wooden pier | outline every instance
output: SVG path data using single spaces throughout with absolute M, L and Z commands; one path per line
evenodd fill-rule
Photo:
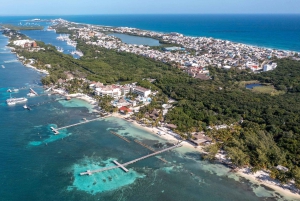
M 182 146 L 181 144 L 177 144 L 173 146 L 156 152 L 152 153 L 142 157 L 136 159 L 123 164 L 116 163 L 119 165 L 103 168 L 95 170 L 88 170 L 85 172 L 80 173 L 80 175 L 93 175 L 91 174 L 96 173 L 110 170 L 118 168 L 121 168 L 125 171 L 125 166 L 129 165 L 144 159 L 154 156 L 159 154 Z
M 58 128 L 54 129 L 56 128 L 51 127 L 51 128 L 55 135 L 58 134 L 59 134 L 59 130 L 61 130 L 67 128 L 73 127 L 79 125 L 87 123 L 98 120 L 103 118 L 104 117 L 100 117 L 98 118 L 97 118 L 89 120 L 85 120 L 85 121 L 70 125 Z
M 135 142 L 148 149 L 154 152 L 156 152 L 154 149 L 143 143 L 137 140 L 134 140 Z M 157 157 L 158 159 L 166 163 L 167 163 L 169 162 L 164 159 L 160 157 Z
M 120 138 L 129 143 L 131 142 L 126 138 L 120 135 L 113 131 L 110 131 L 112 134 Z

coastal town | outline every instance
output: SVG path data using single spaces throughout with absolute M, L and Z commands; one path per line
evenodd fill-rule
M 218 39 L 199 37 L 190 37 L 175 33 L 160 33 L 140 30 L 133 28 L 120 27 L 116 28 L 88 25 L 78 28 L 73 23 L 59 19 L 52 21 L 57 24 L 51 28 L 53 30 L 57 26 L 67 27 L 72 33 L 68 39 L 60 39 L 65 37 L 58 36 L 58 40 L 66 40 L 71 44 L 75 45 L 77 39 L 83 40 L 88 45 L 97 46 L 112 50 L 131 53 L 156 60 L 161 62 L 170 64 L 174 67 L 178 68 L 192 77 L 207 80 L 211 79 L 208 67 L 212 67 L 228 70 L 234 68 L 241 70 L 248 70 L 249 73 L 259 73 L 277 69 L 277 63 L 272 61 L 275 59 L 290 58 L 294 60 L 299 60 L 298 53 L 290 51 L 276 50 L 251 46 Z M 161 92 L 140 86 L 136 82 L 124 84 L 105 84 L 98 82 L 89 80 L 83 77 L 79 78 L 74 72 L 69 71 L 65 71 L 63 78 L 59 78 L 56 83 L 52 83 L 46 86 L 54 92 L 66 96 L 66 99 L 76 97 L 92 102 L 102 116 L 113 115 L 144 127 L 155 134 L 167 139 L 180 140 L 185 140 L 186 145 L 206 153 L 205 148 L 217 142 L 209 136 L 204 131 L 227 129 L 232 129 L 236 125 L 230 124 L 212 125 L 207 127 L 202 130 L 194 130 L 190 132 L 178 132 L 177 126 L 165 120 L 166 114 L 175 107 L 176 100 L 169 97 L 165 99 Z M 157 49 L 144 45 L 135 45 L 123 43 L 120 39 L 105 33 L 119 33 L 133 35 L 143 37 L 149 37 L 157 39 L 170 46 Z M 17 47 L 30 52 L 44 51 L 45 49 L 38 46 L 36 41 L 22 38 L 22 36 L 6 30 L 6 35 L 14 37 L 12 50 L 15 51 Z M 222 151 L 215 155 L 218 161 L 236 169 L 224 151 Z M 39 62 L 31 58 L 27 58 L 18 55 L 18 59 L 25 65 L 29 67 L 33 67 Z M 148 107 L 153 101 L 153 99 L 158 99 L 159 107 L 152 108 L 148 111 Z M 284 185 L 284 187 L 294 192 L 298 192 L 291 183 Z M 43 69 L 40 69 L 41 72 L 46 72 L 53 67 L 49 64 L 44 64 Z M 70 91 L 75 82 L 79 84 L 75 92 Z M 269 180 L 268 173 L 264 172 L 256 176 L 260 179 L 262 174 Z M 280 186 L 281 184 L 269 179 L 272 185 Z M 144 78 L 145 81 L 152 83 L 156 79 Z M 288 171 L 287 167 L 277 166 L 278 169 L 283 169 Z M 249 168 L 242 168 L 242 172 L 249 171 Z M 80 50 L 77 50 L 80 56 L 85 56 Z M 105 106 L 109 103 L 109 107 Z
M 213 66 L 218 68 L 231 69 L 229 68 L 247 69 L 255 73 L 273 70 L 277 67 L 276 63 L 272 62 L 272 59 L 276 58 L 280 59 L 290 57 L 296 60 L 299 60 L 297 52 L 279 50 L 267 48 L 263 48 L 224 40 L 202 37 L 192 37 L 177 33 L 161 33 L 150 31 L 140 30 L 135 28 L 121 27 L 108 27 L 89 25 L 85 25 L 85 27 L 77 28 L 75 24 L 61 19 L 57 19 L 55 27 L 58 26 L 68 27 L 68 30 L 74 31 L 74 38 L 83 39 L 87 44 L 99 46 L 104 48 L 133 53 L 160 61 L 166 63 L 170 63 L 179 68 L 193 77 L 203 79 L 209 79 L 209 73 L 208 66 Z M 154 49 L 150 46 L 129 44 L 124 43 L 118 38 L 105 33 L 119 33 L 142 37 L 148 37 L 156 39 L 164 44 L 175 45 L 161 48 L 162 49 Z

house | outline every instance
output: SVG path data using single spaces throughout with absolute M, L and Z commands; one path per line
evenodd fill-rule
M 176 129 L 178 127 L 176 125 L 172 124 L 167 124 L 166 127 L 170 129 Z
M 133 88 L 133 93 L 137 94 L 143 97 L 147 97 L 151 94 L 151 90 L 149 89 L 144 88 L 139 86 L 135 86 L 137 87 Z
M 150 117 L 154 120 L 156 120 L 159 116 L 159 114 L 157 110 L 155 108 L 150 115 L 149 113 L 149 117 Z
M 212 139 L 204 135 L 204 132 L 197 132 L 199 133 L 195 133 L 192 137 L 193 138 L 189 139 L 191 142 L 198 146 L 198 145 L 206 143 L 211 143 L 212 141 Z
M 120 109 L 119 107 L 119 112 L 120 112 L 124 114 L 132 112 L 128 107 L 124 106 L 123 105 Z
M 67 79 L 65 80 L 73 80 L 74 79 L 74 75 L 71 73 L 67 72 L 66 73 L 65 72 L 66 76 Z

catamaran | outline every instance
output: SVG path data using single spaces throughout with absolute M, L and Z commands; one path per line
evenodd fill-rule
M 21 98 L 10 98 L 6 100 L 7 104 L 10 105 L 14 105 L 18 103 L 22 103 L 27 101 L 28 99 L 23 97 Z

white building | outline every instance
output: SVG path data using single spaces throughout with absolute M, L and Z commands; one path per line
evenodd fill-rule
M 128 86 L 123 86 L 121 89 L 122 96 L 123 95 L 125 95 L 129 93 L 130 91 L 130 87 Z
M 277 63 L 270 63 L 272 64 L 268 63 L 270 64 L 266 64 L 263 66 L 263 70 L 264 72 L 267 71 L 273 70 L 277 67 Z
M 105 96 L 109 96 L 115 98 L 113 99 L 117 99 L 120 98 L 121 94 L 121 92 L 120 88 L 113 85 L 108 85 L 110 86 L 105 86 L 99 87 L 95 89 L 95 94 L 102 97 Z
M 134 88 L 133 89 L 133 93 L 137 94 L 143 97 L 147 97 L 151 94 L 151 90 L 149 89 L 144 88 L 139 86 L 138 86 Z
M 258 64 L 251 62 L 248 61 L 246 64 L 246 67 L 253 71 L 261 70 L 262 68 L 258 65 L 260 64 Z
M 26 39 L 27 40 L 17 40 L 13 41 L 13 44 L 17 46 L 20 46 L 24 48 L 25 44 L 31 44 L 35 43 L 35 41 Z

